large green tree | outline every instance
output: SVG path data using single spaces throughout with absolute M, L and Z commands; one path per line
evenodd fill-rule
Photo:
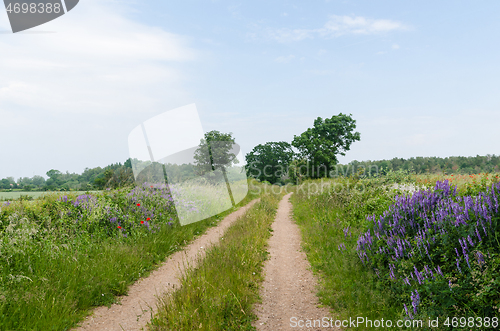
M 341 114 L 323 120 L 320 116 L 315 120 L 313 128 L 309 128 L 299 136 L 295 136 L 291 144 L 298 149 L 302 157 L 308 161 L 308 176 L 312 178 L 316 178 L 328 176 L 332 167 L 338 163 L 337 155 L 345 155 L 345 152 L 349 150 L 352 143 L 360 140 L 360 132 L 355 132 L 356 126 L 356 122 L 351 115 Z
M 215 130 L 205 133 L 205 134 L 194 154 L 195 163 L 199 175 L 203 175 L 212 172 L 210 171 L 220 170 L 225 180 L 232 204 L 235 205 L 235 203 L 227 175 L 227 168 L 239 162 L 238 161 L 235 154 L 235 140 L 232 136 L 232 133 L 224 133 Z
M 247 171 L 247 175 L 258 179 L 262 181 L 267 181 L 271 183 L 277 183 L 282 182 L 284 176 L 287 175 L 289 165 L 293 159 L 295 154 L 292 149 L 292 147 L 289 143 L 281 141 L 282 142 L 269 142 L 265 144 L 258 144 L 251 152 L 246 155 Z

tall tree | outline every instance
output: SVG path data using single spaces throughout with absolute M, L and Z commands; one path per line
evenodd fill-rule
M 251 152 L 246 155 L 247 171 L 247 175 L 258 179 L 262 181 L 267 181 L 271 183 L 276 183 L 281 182 L 282 178 L 287 175 L 290 162 L 293 160 L 295 154 L 292 149 L 292 147 L 289 143 L 281 141 L 282 142 L 269 142 L 263 145 L 261 144 L 257 145 Z
M 234 150 L 235 140 L 232 136 L 232 133 L 225 134 L 215 130 L 205 133 L 204 139 L 201 139 L 200 143 L 194 155 L 197 169 L 200 175 L 206 174 L 206 173 L 220 169 L 223 175 L 230 197 L 232 204 L 235 205 L 235 203 L 227 175 L 227 168 L 232 166 L 232 164 L 238 163 Z
M 324 120 L 320 117 L 315 120 L 313 128 L 309 128 L 299 136 L 295 136 L 291 144 L 298 149 L 302 157 L 309 161 L 308 171 L 309 177 L 314 178 L 324 177 L 328 175 L 333 166 L 338 163 L 337 155 L 345 155 L 345 152 L 349 150 L 352 143 L 360 140 L 360 132 L 353 132 L 356 128 L 356 122 L 351 115 L 340 114 Z

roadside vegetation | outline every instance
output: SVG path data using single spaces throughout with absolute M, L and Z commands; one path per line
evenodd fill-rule
M 313 268 L 321 276 L 321 288 L 318 294 L 322 302 L 330 307 L 338 319 L 360 316 L 374 320 L 424 320 L 440 318 L 440 329 L 466 330 L 471 328 L 488 329 L 500 318 L 500 282 L 500 247 L 498 235 L 500 215 L 498 203 L 500 188 L 497 175 L 485 174 L 478 176 L 455 176 L 439 177 L 427 175 L 413 175 L 400 170 L 379 178 L 364 179 L 354 176 L 303 182 L 292 199 L 295 218 L 302 230 L 305 249 Z
M 174 213 L 171 195 L 165 186 L 145 185 L 132 188 L 125 188 L 90 194 L 49 195 L 33 201 L 0 202 L 0 330 L 65 330 L 73 326 L 90 312 L 93 306 L 108 305 L 116 301 L 116 296 L 127 294 L 128 285 L 145 276 L 169 255 L 180 249 L 211 226 L 215 226 L 224 215 L 233 212 L 234 208 L 214 217 L 182 227 Z M 244 205 L 258 195 L 254 185 L 261 185 L 251 182 L 248 195 L 238 206 Z
M 261 200 L 227 230 L 220 242 L 207 250 L 206 257 L 200 260 L 196 268 L 188 268 L 181 280 L 181 287 L 163 298 L 158 314 L 154 317 L 150 325 L 150 330 L 254 330 L 250 323 L 257 318 L 252 311 L 253 306 L 259 299 L 259 284 L 263 281 L 262 268 L 268 254 L 266 250 L 267 242 L 271 234 L 271 227 L 282 194 L 271 192 L 262 196 Z

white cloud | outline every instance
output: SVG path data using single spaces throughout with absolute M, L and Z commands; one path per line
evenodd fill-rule
M 286 28 L 280 29 L 266 29 L 267 38 L 282 42 L 300 41 L 306 39 L 319 37 L 326 38 L 333 38 L 348 35 L 375 35 L 395 31 L 402 31 L 410 28 L 401 22 L 385 19 L 372 19 L 359 16 L 345 16 L 331 15 L 326 23 L 321 28 L 311 29 L 290 29 Z
M 154 107 L 158 102 L 158 94 L 154 93 L 160 87 L 175 93 L 164 93 L 162 97 L 168 95 L 173 96 L 186 94 L 177 87 L 185 78 L 182 72 L 172 65 L 195 59 L 195 52 L 189 48 L 187 41 L 182 37 L 157 28 L 144 25 L 125 18 L 126 7 L 119 3 L 112 1 L 88 0 L 79 4 L 75 9 L 58 19 L 36 28 L 32 31 L 54 31 L 54 33 L 36 34 L 0 34 L 0 73 L 0 106 L 6 107 L 26 106 L 34 111 L 66 112 L 121 113 L 135 111 L 140 107 Z M 0 27 L 9 29 L 8 18 L 0 16 Z
M 286 56 L 281 56 L 275 59 L 276 62 L 281 63 L 289 63 L 296 57 L 293 55 L 290 55 Z
M 396 50 L 400 48 L 401 47 L 397 44 L 393 44 L 392 47 L 392 49 Z
M 86 167 L 100 166 L 124 160 L 128 157 L 127 137 L 130 130 L 145 120 L 162 112 L 194 102 L 186 87 L 190 78 L 183 69 L 184 64 L 191 64 L 198 59 L 198 53 L 190 47 L 188 38 L 127 18 L 130 10 L 126 2 L 110 0 L 86 0 L 79 3 L 77 7 L 62 17 L 23 33 L 0 33 L 0 141 L 10 143 L 1 145 L 0 150 L 3 155 L 11 155 L 16 162 L 3 163 L 0 169 L 0 178 L 12 175 L 16 177 L 42 174 L 51 168 L 80 172 Z M 10 27 L 5 11 L 0 11 L 0 31 L 8 31 Z

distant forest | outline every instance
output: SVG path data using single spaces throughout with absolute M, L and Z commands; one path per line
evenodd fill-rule
M 46 191 L 95 190 L 101 190 L 107 188 L 114 188 L 134 184 L 134 178 L 132 170 L 131 160 L 129 158 L 124 164 L 118 163 L 109 165 L 105 167 L 87 168 L 80 174 L 51 170 L 46 173 L 48 180 L 41 176 L 17 178 L 17 180 L 12 177 L 5 178 L 0 180 L 0 190 Z M 390 160 L 368 161 L 351 161 L 348 169 L 344 164 L 344 169 L 339 171 L 339 175 L 349 175 L 353 169 L 357 170 L 364 167 L 367 173 L 377 171 L 382 175 L 390 171 L 404 170 L 415 174 L 432 173 L 457 174 L 471 174 L 500 172 L 500 156 L 492 155 L 471 157 L 449 157 L 445 158 L 433 157 L 419 157 L 407 159 L 395 158 Z M 190 170 L 181 168 L 177 171 L 181 173 Z
M 438 173 L 443 174 L 468 174 L 491 173 L 500 171 L 500 156 L 492 155 L 485 155 L 487 156 L 463 157 L 462 156 L 441 158 L 437 157 L 419 157 L 407 159 L 399 158 L 394 158 L 390 160 L 370 161 L 353 161 L 348 164 L 352 167 L 350 170 L 364 167 L 367 173 L 371 170 L 372 174 L 377 169 L 382 176 L 391 170 L 394 171 L 403 170 L 412 173 L 420 174 L 429 173 L 434 174 Z
M 132 184 L 134 180 L 130 158 L 124 164 L 118 163 L 109 165 L 103 168 L 99 167 L 93 168 L 86 168 L 82 174 L 70 173 L 69 172 L 63 173 L 57 170 L 51 170 L 46 173 L 48 180 L 41 176 L 35 176 L 31 178 L 27 177 L 23 177 L 16 180 L 12 177 L 5 178 L 0 180 L 0 189 L 5 190 L 40 191 L 66 191 L 75 190 L 73 191 L 100 190 L 109 187 L 116 187 L 128 184 Z

